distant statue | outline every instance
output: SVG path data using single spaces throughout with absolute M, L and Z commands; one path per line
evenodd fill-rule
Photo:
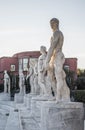
M 66 77 L 65 73 L 63 69 L 63 65 L 65 61 L 65 58 L 63 52 L 62 54 L 62 49 L 64 38 L 62 33 L 59 29 L 59 20 L 55 18 L 54 18 L 50 20 L 50 24 L 53 31 L 53 36 L 51 38 L 51 44 L 49 49 L 47 55 L 45 63 L 45 72 L 46 72 L 50 69 L 50 65 L 52 65 L 53 73 L 54 77 L 56 81 L 56 98 L 57 102 L 62 101 L 70 101 L 70 91 L 66 83 L 65 78 Z
M 31 93 L 35 93 L 34 84 L 34 69 L 31 64 L 30 65 L 27 76 L 26 77 L 26 81 L 29 77 L 29 81 L 31 88 Z
M 38 59 L 38 83 L 40 87 L 40 94 L 43 95 L 47 93 L 46 88 L 45 80 L 44 71 L 44 63 L 46 59 L 46 54 L 47 56 L 46 51 L 46 47 L 45 46 L 41 46 L 40 48 L 40 52 L 41 54 Z
M 20 94 L 25 94 L 25 77 L 22 71 L 23 70 L 20 70 L 19 75 L 19 84 L 20 90 Z
M 4 72 L 4 93 L 10 93 L 10 78 L 6 70 Z
M 34 84 L 35 94 L 38 95 L 40 94 L 40 87 L 38 83 L 38 63 L 36 62 L 34 66 Z

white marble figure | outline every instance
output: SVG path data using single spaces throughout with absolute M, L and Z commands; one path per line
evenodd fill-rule
M 45 78 L 44 71 L 44 64 L 46 57 L 47 53 L 46 55 L 46 47 L 45 46 L 41 46 L 40 48 L 40 52 L 41 54 L 38 59 L 38 83 L 40 87 L 40 95 L 43 95 L 47 93 L 46 90 Z
M 4 93 L 10 93 L 10 78 L 6 70 L 4 72 Z
M 36 62 L 34 66 L 34 84 L 35 94 L 38 95 L 40 94 L 40 87 L 38 83 L 38 63 Z
M 45 63 L 45 68 L 48 72 L 49 66 L 51 64 L 52 64 L 54 68 L 54 76 L 56 80 L 56 94 L 57 92 L 56 98 L 57 102 L 62 101 L 70 101 L 70 91 L 66 83 L 65 78 L 66 77 L 65 73 L 63 69 L 63 65 L 65 61 L 65 58 L 63 52 L 62 54 L 62 49 L 64 38 L 62 33 L 59 29 L 59 20 L 55 18 L 54 18 L 50 20 L 50 24 L 53 31 L 53 36 L 51 38 L 51 44 L 49 49 L 47 55 Z
M 30 65 L 27 76 L 26 75 L 26 80 L 29 78 L 31 89 L 31 93 L 34 94 L 35 93 L 34 84 L 34 70 L 31 64 L 28 65 Z
M 19 84 L 20 90 L 20 94 L 25 94 L 25 77 L 21 69 L 19 72 Z

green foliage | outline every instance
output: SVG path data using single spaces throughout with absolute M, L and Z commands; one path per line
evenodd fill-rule
M 0 84 L 0 92 L 3 92 L 4 90 L 4 84 Z
M 85 77 L 83 76 L 79 76 L 81 77 L 78 77 L 76 81 L 77 89 L 80 90 L 85 90 Z
M 67 84 L 71 90 L 74 89 L 75 82 L 74 78 L 75 80 L 74 75 L 75 77 L 75 72 L 73 71 L 64 69 L 64 70 L 66 74 L 66 80 Z
M 81 102 L 85 103 L 85 90 L 74 90 L 73 92 L 72 90 L 72 95 L 75 101 L 80 102 Z
M 85 70 L 82 70 L 78 69 L 79 74 L 77 75 L 80 77 L 84 76 L 85 78 Z

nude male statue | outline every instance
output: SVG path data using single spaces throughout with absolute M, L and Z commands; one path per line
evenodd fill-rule
M 33 95 L 35 93 L 34 86 L 34 81 L 33 83 L 34 79 L 34 70 L 32 65 L 31 64 L 30 62 L 29 67 L 30 65 L 26 79 L 26 81 L 29 77 L 30 78 L 29 81 L 30 79 L 31 92 Z
M 35 94 L 38 95 L 40 94 L 40 87 L 38 83 L 38 62 L 37 60 L 34 66 L 34 84 Z
M 19 84 L 20 90 L 20 94 L 25 94 L 25 77 L 22 70 L 20 70 L 19 75 Z
M 63 69 L 63 65 L 65 61 L 64 54 L 62 53 L 62 49 L 64 38 L 63 34 L 62 33 L 59 29 L 59 20 L 56 18 L 54 18 L 50 20 L 50 25 L 53 31 L 53 36 L 51 38 L 51 44 L 49 49 L 47 55 L 45 63 L 45 68 L 48 72 L 48 70 L 51 63 L 54 68 L 53 71 L 54 69 L 54 75 L 56 76 L 54 76 L 56 79 L 56 93 L 57 91 L 56 98 L 57 102 L 64 101 L 70 101 L 70 92 L 65 80 L 66 75 L 65 74 L 64 70 Z
M 45 82 L 44 71 L 44 64 L 46 57 L 47 53 L 46 55 L 46 47 L 45 46 L 41 46 L 40 49 L 41 54 L 38 59 L 38 83 L 40 87 L 40 94 L 42 95 L 47 93 L 46 90 Z

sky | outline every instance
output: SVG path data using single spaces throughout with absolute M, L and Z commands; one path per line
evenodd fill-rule
M 63 52 L 66 58 L 77 58 L 78 60 L 78 68 L 85 69 L 85 0 L 0 0 L 0 57 L 7 56 L 12 56 L 17 53 L 19 52 L 30 51 L 38 51 L 40 50 L 40 46 L 42 45 L 46 46 L 47 50 L 49 49 L 50 45 L 50 39 L 52 35 L 52 31 L 49 23 L 50 19 L 54 18 L 54 17 L 59 19 L 60 23 L 59 27 L 60 29 L 63 33 L 64 37 Z

